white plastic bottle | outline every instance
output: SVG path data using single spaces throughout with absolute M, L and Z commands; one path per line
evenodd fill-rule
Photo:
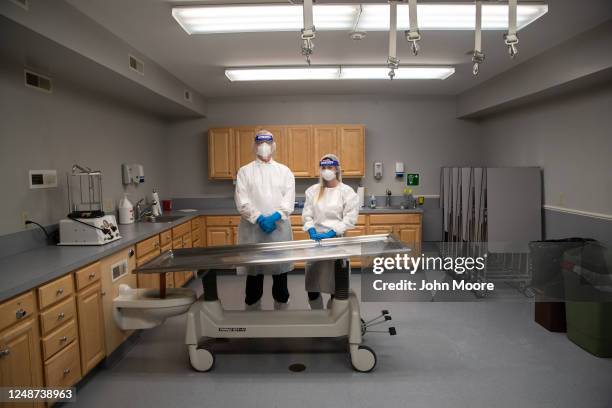
M 127 197 L 128 193 L 125 193 L 123 198 L 120 200 L 118 209 L 119 211 L 119 224 L 129 224 L 134 223 L 134 210 L 133 205 Z

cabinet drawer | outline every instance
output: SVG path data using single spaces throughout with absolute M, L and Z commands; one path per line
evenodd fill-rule
M 43 357 L 45 361 L 72 342 L 76 339 L 76 332 L 77 334 L 75 319 L 71 319 L 69 322 L 63 325 L 42 339 Z
M 76 290 L 80 290 L 89 285 L 100 280 L 100 261 L 86 267 L 75 272 Z
M 172 238 L 175 239 L 191 232 L 191 226 L 190 222 L 187 222 L 172 228 Z
M 366 215 L 362 215 L 364 214 L 360 215 L 359 214 L 356 225 L 365 225 L 366 223 Z
M 48 309 L 40 314 L 42 333 L 44 335 L 48 334 L 49 332 L 76 316 L 74 298 L 70 296 L 70 298 Z
M 154 251 L 149 253 L 144 256 L 137 259 L 136 262 L 137 267 L 139 267 L 143 265 L 156 257 L 161 253 L 158 251 Z
M 34 297 L 34 293 L 30 291 L 0 304 L 0 331 L 9 326 L 26 318 L 35 313 L 36 309 Z
M 172 232 L 171 230 L 168 230 L 161 232 L 159 236 L 160 238 L 160 245 L 163 246 L 168 245 L 172 240 Z
M 301 215 L 291 215 L 290 217 L 292 227 L 293 226 L 299 226 L 303 225 Z
M 178 237 L 174 239 L 173 238 L 172 247 L 174 249 L 182 248 L 183 246 L 183 241 L 182 237 Z
M 70 345 L 58 353 L 45 363 L 45 385 L 49 387 L 66 386 L 70 386 L 76 383 L 81 377 L 79 350 L 77 341 L 73 341 Z
M 161 252 L 161 253 L 168 252 L 166 251 L 172 250 L 172 244 L 170 241 L 170 244 L 163 246 L 162 245 Z
M 74 292 L 73 277 L 71 273 L 65 276 L 49 283 L 38 288 L 39 307 L 42 309 L 56 302 L 71 296 Z
M 155 234 L 155 236 L 140 242 L 136 244 L 136 255 L 137 259 L 142 257 L 153 251 L 159 249 L 160 245 L 159 236 Z
M 421 223 L 421 214 L 397 214 L 373 214 L 369 215 L 369 221 L 370 225 L 377 224 L 404 224 Z
M 192 240 L 190 235 L 186 235 L 182 237 L 183 244 L 182 247 L 185 248 L 192 248 Z
M 206 226 L 235 226 L 239 225 L 241 216 L 207 216 L 206 219 Z

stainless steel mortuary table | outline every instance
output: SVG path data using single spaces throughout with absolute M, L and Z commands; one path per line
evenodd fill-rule
M 370 372 L 376 364 L 376 354 L 368 347 L 362 345 L 362 322 L 357 295 L 349 289 L 349 258 L 386 256 L 410 252 L 409 248 L 394 236 L 389 234 L 327 239 L 320 241 L 307 240 L 199 248 L 178 249 L 166 252 L 133 271 L 137 273 L 161 273 L 190 270 L 197 270 L 203 281 L 204 295 L 190 307 L 187 316 L 186 341 L 191 364 L 197 371 L 209 371 L 214 363 L 214 355 L 209 351 L 199 346 L 205 338 L 244 338 L 333 337 L 347 336 L 352 366 L 356 371 Z M 225 311 L 217 295 L 216 269 L 228 269 L 238 267 L 304 261 L 318 261 L 333 260 L 335 265 L 335 296 L 330 309 L 320 310 L 244 311 Z

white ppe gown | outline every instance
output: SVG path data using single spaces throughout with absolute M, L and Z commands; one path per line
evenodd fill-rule
M 266 162 L 257 159 L 239 169 L 236 182 L 235 197 L 236 206 L 241 216 L 241 220 L 238 230 L 238 244 L 288 241 L 292 240 L 292 230 L 289 216 L 294 211 L 295 195 L 295 180 L 291 171 L 288 167 L 273 160 Z M 236 270 L 241 274 L 248 273 L 249 275 L 266 274 L 272 275 L 287 272 L 293 269 L 293 263 L 284 263 L 279 264 L 249 267 L 240 267 Z M 260 215 L 267 216 L 279 211 L 282 219 L 276 222 L 276 229 L 269 234 L 262 231 L 256 221 Z
M 332 188 L 326 187 L 322 196 L 317 200 L 321 186 L 320 184 L 315 184 L 306 190 L 306 198 L 302 215 L 302 220 L 304 224 L 303 230 L 307 231 L 311 228 L 315 228 L 318 233 L 322 233 L 334 230 L 337 236 L 343 236 L 347 230 L 354 228 L 359 214 L 359 198 L 353 189 L 349 186 L 340 182 L 337 186 Z M 308 292 L 322 292 L 334 294 L 335 290 L 334 269 L 334 260 L 307 262 L 305 273 L 305 287 Z

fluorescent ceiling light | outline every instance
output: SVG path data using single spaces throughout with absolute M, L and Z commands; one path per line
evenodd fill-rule
M 247 32 L 301 31 L 302 27 L 302 6 L 287 4 L 253 4 L 247 5 L 212 6 L 195 6 L 173 7 L 172 15 L 188 34 Z M 426 3 L 418 4 L 418 12 L 419 30 L 473 30 L 475 26 L 475 4 L 468 2 L 458 3 Z M 313 7 L 315 28 L 321 31 L 345 30 L 349 31 L 353 29 L 359 13 L 360 4 L 320 4 Z M 389 4 L 369 4 L 365 3 L 356 30 L 371 31 L 387 31 L 389 27 Z M 484 30 L 504 30 L 508 28 L 508 4 L 484 4 L 482 8 L 482 25 Z M 530 2 L 518 5 L 517 17 L 518 29 L 523 28 L 548 12 L 547 4 Z M 401 3 L 398 7 L 398 30 L 407 30 L 409 26 L 408 5 Z
M 388 75 L 389 69 L 384 67 L 335 66 L 335 67 L 325 66 L 327 67 L 271 67 L 249 68 L 234 68 L 226 69 L 225 74 L 229 80 L 233 82 L 240 81 L 274 81 L 297 80 L 340 80 L 363 79 L 389 79 Z M 455 71 L 454 67 L 440 67 L 436 66 L 422 67 L 401 67 L 395 70 L 395 80 L 410 79 L 435 79 L 442 80 L 447 78 L 452 75 Z

